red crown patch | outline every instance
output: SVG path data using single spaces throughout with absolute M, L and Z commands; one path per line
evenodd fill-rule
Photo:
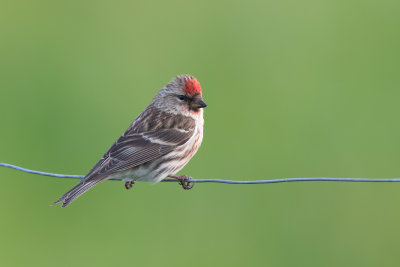
M 184 91 L 188 94 L 197 94 L 195 93 L 201 94 L 202 92 L 202 90 L 200 84 L 197 80 L 193 78 L 193 79 L 188 80 L 185 85 Z

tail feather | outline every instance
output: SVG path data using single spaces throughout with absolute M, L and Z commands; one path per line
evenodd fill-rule
M 61 207 L 65 207 L 81 195 L 87 191 L 101 181 L 102 180 L 95 179 L 97 180 L 91 180 L 87 181 L 83 180 L 81 181 L 74 187 L 57 200 L 51 205 L 54 205 L 60 202 L 62 202 L 62 203 Z

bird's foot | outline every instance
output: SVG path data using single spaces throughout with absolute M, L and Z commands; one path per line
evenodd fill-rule
M 135 183 L 134 181 L 126 181 L 125 184 L 125 188 L 128 190 L 132 188 Z
M 168 177 L 174 178 L 177 179 L 184 190 L 188 190 L 192 188 L 193 188 L 194 185 L 195 184 L 189 181 L 187 181 L 192 179 L 192 177 L 185 175 L 180 176 L 174 175 L 169 175 Z

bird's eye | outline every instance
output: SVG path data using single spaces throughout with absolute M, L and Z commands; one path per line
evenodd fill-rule
M 181 100 L 184 100 L 185 98 L 185 96 L 184 95 L 180 95 L 177 97 Z

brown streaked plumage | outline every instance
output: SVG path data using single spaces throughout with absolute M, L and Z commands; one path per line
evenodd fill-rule
M 156 183 L 169 176 L 179 179 L 184 189 L 189 189 L 188 184 L 182 181 L 188 176 L 177 177 L 176 173 L 184 167 L 197 151 L 201 143 L 203 135 L 203 109 L 206 105 L 202 99 L 202 94 L 200 85 L 196 79 L 189 75 L 179 75 L 158 92 L 150 104 L 135 120 L 125 132 L 109 149 L 99 161 L 79 183 L 54 203 L 63 202 L 62 207 L 66 206 L 74 200 L 99 182 L 113 178 L 124 178 L 126 189 L 132 187 L 134 181 L 148 181 Z

